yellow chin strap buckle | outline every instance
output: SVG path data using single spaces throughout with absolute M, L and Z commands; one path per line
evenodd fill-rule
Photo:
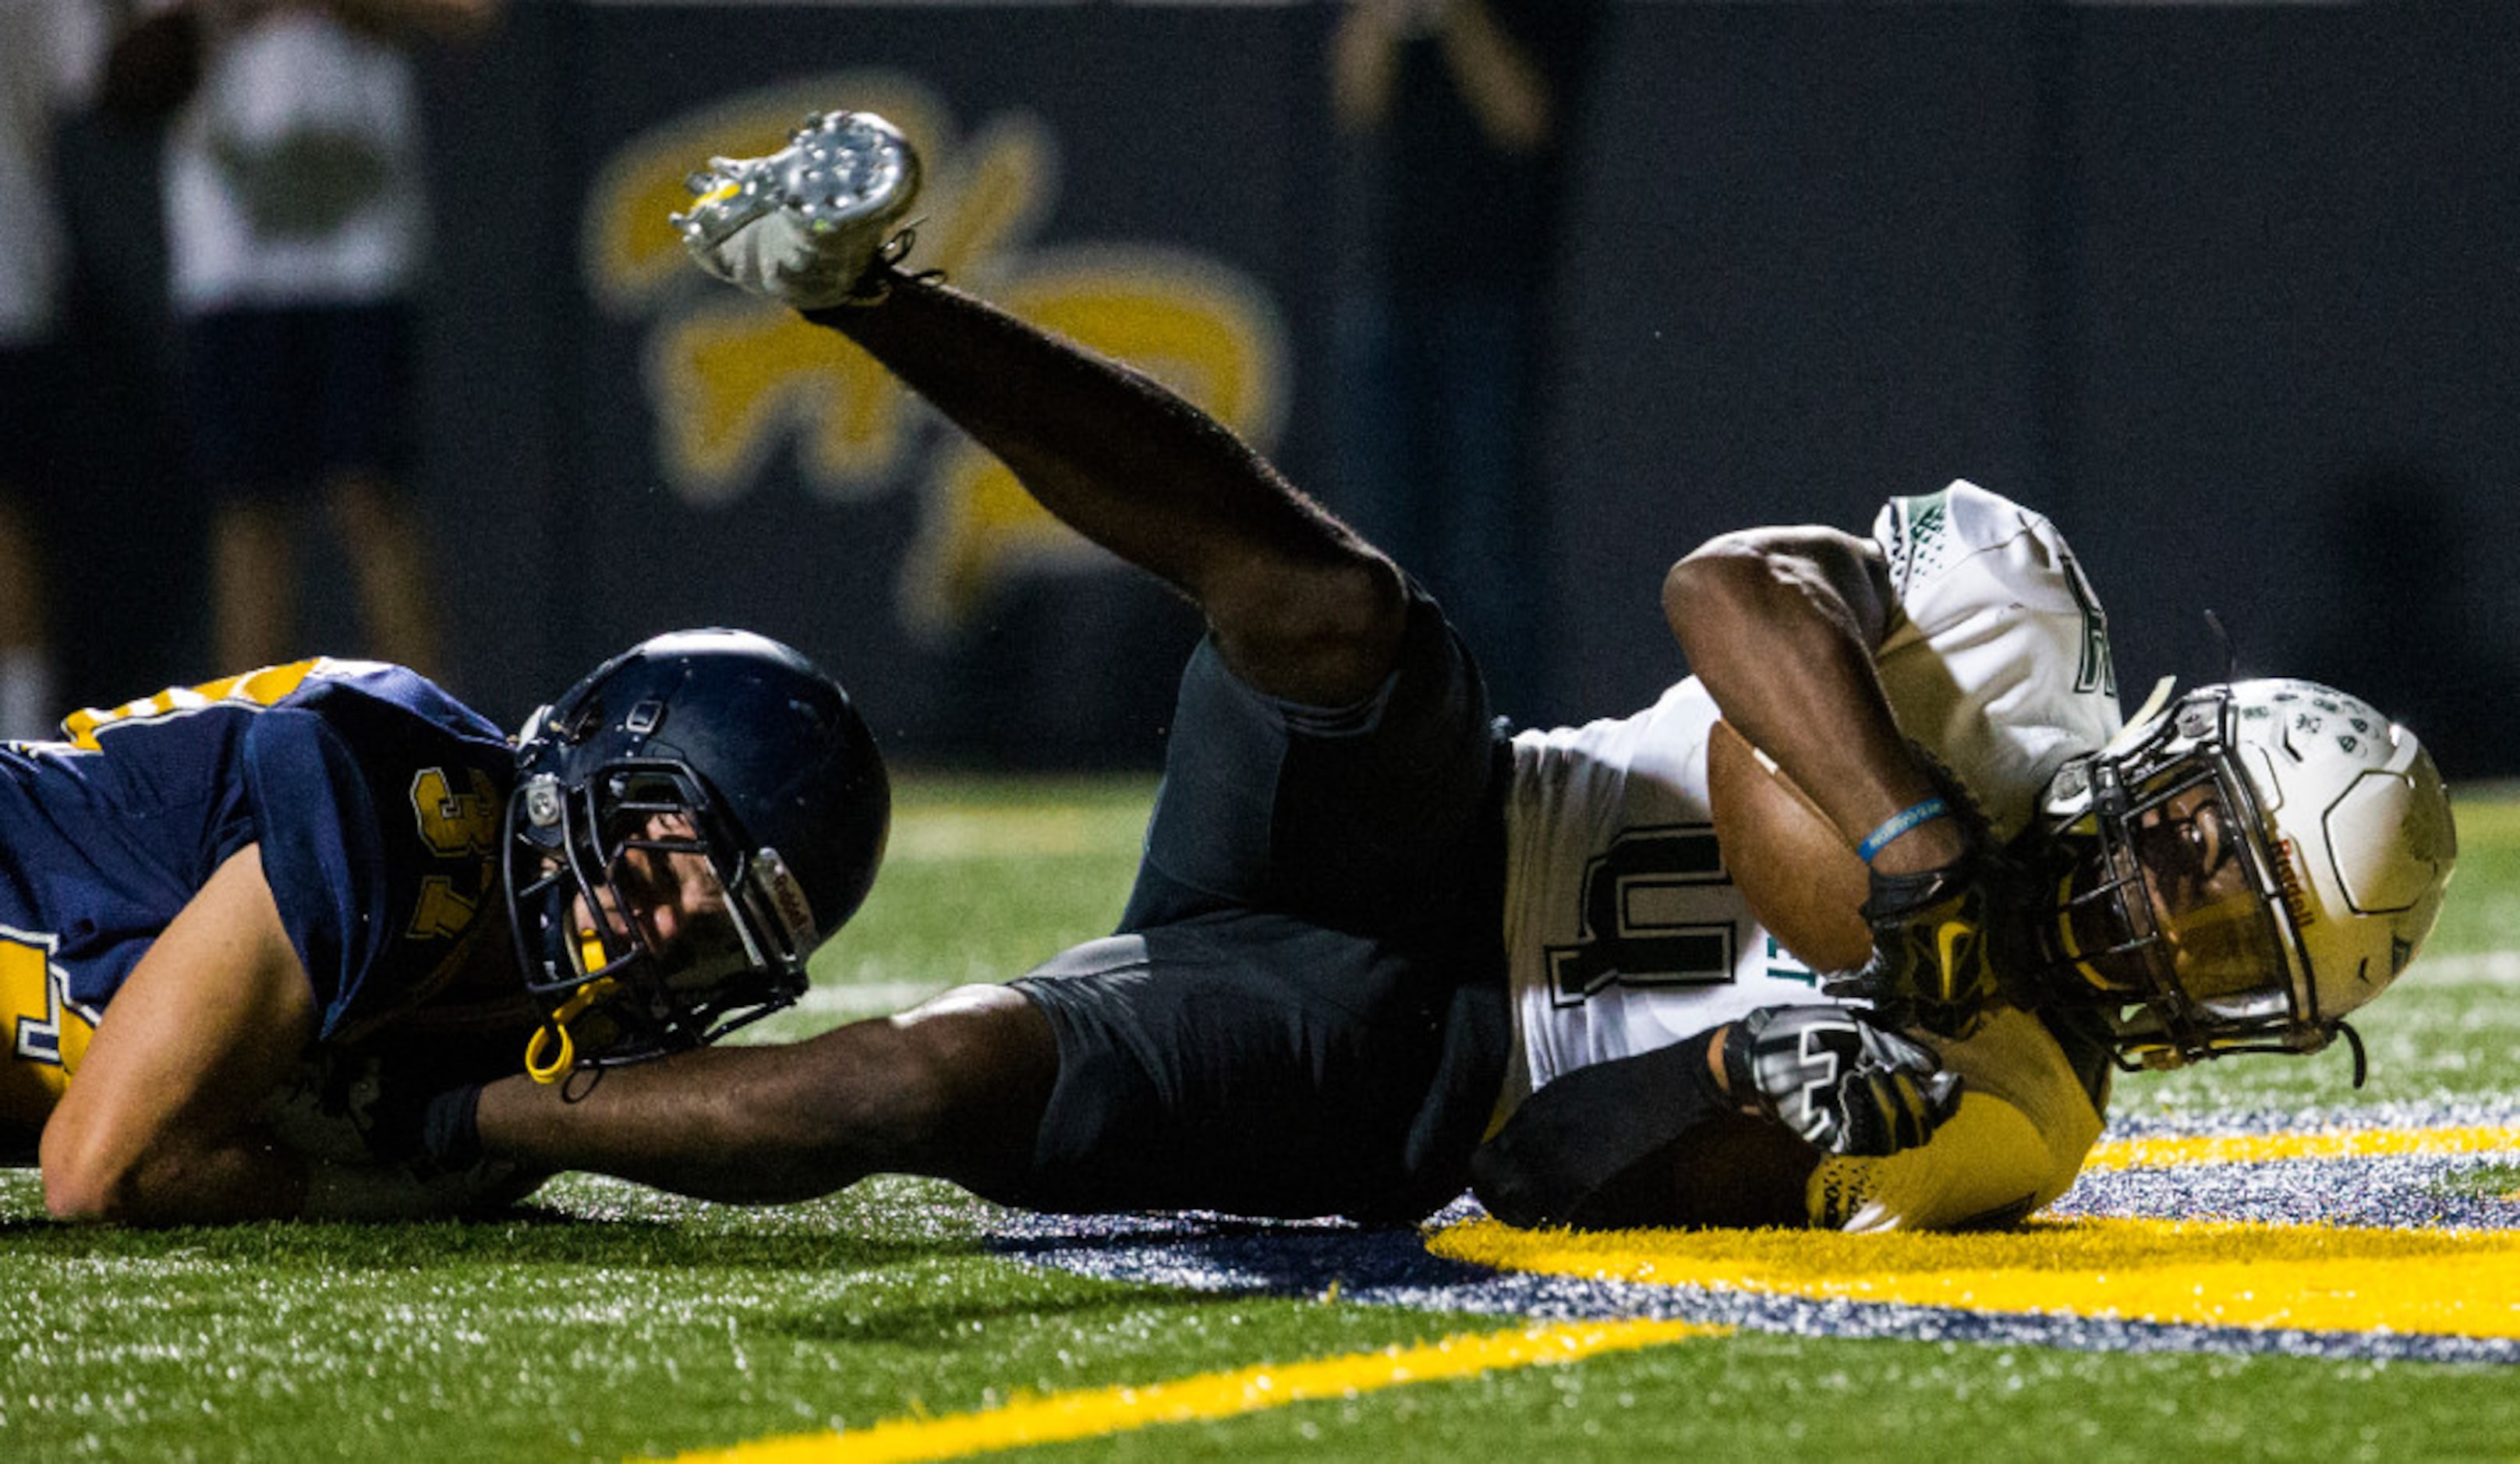
M 530 1037 L 524 1055 L 525 1071 L 538 1084 L 547 1086 L 561 1082 L 575 1065 L 574 1043 L 566 1024 L 614 992 L 620 984 L 612 977 L 602 977 L 582 984 Z

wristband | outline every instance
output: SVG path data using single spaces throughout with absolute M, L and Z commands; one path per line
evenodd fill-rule
M 1883 848 L 1900 836 L 1921 824 L 1949 815 L 1950 808 L 1945 798 L 1937 794 L 1911 806 L 1892 816 L 1862 840 L 1855 851 L 1868 866 Z

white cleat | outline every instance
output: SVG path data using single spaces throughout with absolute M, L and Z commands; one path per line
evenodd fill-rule
M 880 291 L 864 291 L 863 281 L 879 258 L 887 257 L 921 183 L 918 155 L 898 129 L 873 113 L 832 111 L 809 115 L 780 152 L 751 160 L 717 157 L 688 180 L 695 202 L 670 218 L 700 268 L 744 289 L 806 310 L 880 298 Z

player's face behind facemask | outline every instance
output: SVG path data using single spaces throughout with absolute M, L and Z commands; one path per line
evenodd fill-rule
M 664 986 L 679 991 L 704 991 L 764 959 L 734 913 L 733 900 L 688 816 L 656 815 L 621 842 L 605 880 L 572 898 L 568 913 L 579 980 L 594 979 L 623 959 L 639 955 L 653 963 Z
M 808 986 L 807 959 L 859 907 L 881 861 L 890 803 L 880 756 L 843 689 L 794 650 L 749 633 L 707 629 L 659 636 L 608 662 L 531 719 L 518 740 L 519 781 L 507 811 L 504 875 L 522 981 L 549 1015 L 526 1054 L 528 1070 L 550 1082 L 576 1065 L 633 1062 L 701 1044 L 794 1002 Z
M 2198 689 L 2091 757 L 2066 765 L 2049 787 L 2045 857 L 2058 898 L 2038 931 L 2043 993 L 2048 999 L 2101 1007 L 2109 1017 L 2122 1065 L 2163 1067 L 2242 1051 L 2316 1052 L 2348 1029 L 2342 1019 L 2396 978 L 2430 928 L 2455 852 L 2446 792 L 2414 738 L 2355 698 L 2302 682 L 2255 682 Z
M 787 924 L 778 912 L 788 875 L 774 850 L 743 857 L 741 842 L 722 828 L 689 775 L 674 769 L 615 770 L 550 829 L 528 829 L 510 841 L 519 948 L 527 966 L 527 988 L 543 999 L 553 1015 L 528 1059 L 533 1070 L 636 1061 L 701 1044 L 793 1002 L 806 985 L 805 964 L 820 937 L 810 920 Z

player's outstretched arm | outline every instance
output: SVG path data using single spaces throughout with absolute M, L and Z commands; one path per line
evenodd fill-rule
M 949 1179 L 985 1194 L 1004 1194 L 1026 1173 L 1058 1065 L 1055 1038 L 1039 1009 L 1010 987 L 978 986 L 955 990 L 899 1016 L 855 1022 L 796 1043 L 704 1047 L 550 1087 L 516 1076 L 460 1096 L 472 1102 L 460 1125 L 437 1124 L 425 1144 L 428 1160 L 468 1166 L 486 1158 L 540 1172 L 576 1170 L 600 1173 L 700 1198 L 733 1203 L 784 1203 L 832 1193 L 872 1173 L 906 1173 Z
M 257 848 L 250 846 L 228 859 L 160 935 L 120 989 L 41 1137 L 40 1158 L 47 1208 L 63 1219 L 148 1223 L 208 1222 L 295 1216 L 304 1199 L 305 1164 L 274 1143 L 252 1121 L 257 1109 L 297 1062 L 315 1028 L 314 996 L 264 877 Z
M 1143 373 L 1029 325 L 964 291 L 903 272 L 890 257 L 919 177 L 916 154 L 890 125 L 862 113 L 831 113 L 809 119 L 785 150 L 764 159 L 717 160 L 695 183 L 699 197 L 678 223 L 701 267 L 739 287 L 789 304 L 857 343 L 1007 465 L 1045 508 L 1087 538 L 1172 583 L 1199 604 L 1235 671 L 1263 691 L 1312 704 L 1347 704 L 1372 691 L 1394 662 L 1405 614 L 1400 575 L 1385 558 L 1283 479 L 1272 465 L 1221 423 Z

